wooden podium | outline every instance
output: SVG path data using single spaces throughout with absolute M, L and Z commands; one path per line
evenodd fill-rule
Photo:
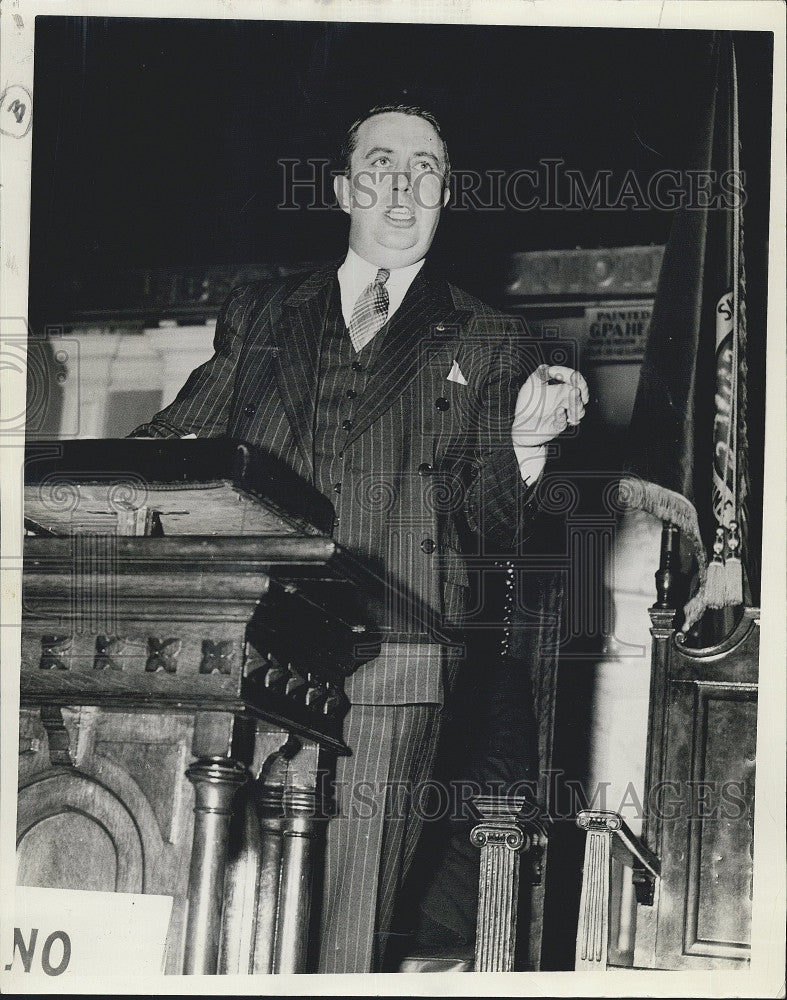
M 26 465 L 18 828 L 18 884 L 172 895 L 175 903 L 168 935 L 166 972 L 304 972 L 309 918 L 311 871 L 322 818 L 329 808 L 319 794 L 318 770 L 332 755 L 348 753 L 340 733 L 347 706 L 343 679 L 358 666 L 357 642 L 369 650 L 375 627 L 367 609 L 381 592 L 381 582 L 330 539 L 334 513 L 328 501 L 270 458 L 232 441 L 216 440 L 113 440 L 39 443 L 27 449 Z

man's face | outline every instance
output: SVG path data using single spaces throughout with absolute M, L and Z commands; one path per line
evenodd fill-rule
M 355 150 L 352 155 L 350 177 L 340 176 L 335 179 L 335 190 L 341 206 L 350 216 L 349 245 L 360 257 L 379 267 L 398 268 L 414 263 L 423 258 L 430 248 L 439 220 L 440 212 L 448 197 L 444 184 L 446 166 L 442 141 L 431 124 L 422 118 L 397 112 L 386 112 L 366 119 L 357 130 Z

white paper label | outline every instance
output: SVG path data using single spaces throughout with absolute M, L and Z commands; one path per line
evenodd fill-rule
M 13 941 L 9 943 L 13 950 L 12 956 L 3 955 L 2 968 L 13 977 L 42 977 L 50 981 L 65 980 L 73 976 L 123 976 L 158 975 L 163 972 L 167 933 L 173 901 L 171 896 L 116 893 L 45 888 L 16 887 L 15 894 Z

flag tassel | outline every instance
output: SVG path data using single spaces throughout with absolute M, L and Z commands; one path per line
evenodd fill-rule
M 713 547 L 714 555 L 708 566 L 707 574 L 704 591 L 706 605 L 713 608 L 720 608 L 726 606 L 726 566 L 723 558 L 724 546 L 724 530 L 721 526 L 716 529 L 716 536 Z
M 743 604 L 742 565 L 739 550 L 739 543 L 738 527 L 736 522 L 731 522 L 727 534 L 727 553 L 724 565 L 725 599 L 725 604 L 729 606 Z

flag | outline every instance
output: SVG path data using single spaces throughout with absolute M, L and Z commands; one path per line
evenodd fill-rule
M 723 608 L 743 602 L 742 561 L 747 542 L 746 339 L 745 284 L 743 249 L 743 206 L 745 199 L 740 162 L 737 80 L 734 48 L 730 34 L 716 33 L 711 40 L 707 89 L 700 92 L 699 119 L 688 168 L 684 173 L 681 207 L 677 210 L 660 272 L 647 345 L 629 431 L 630 453 L 619 496 L 623 505 L 644 510 L 679 527 L 690 544 L 697 563 L 697 585 L 684 609 L 684 632 L 701 619 L 706 608 Z

